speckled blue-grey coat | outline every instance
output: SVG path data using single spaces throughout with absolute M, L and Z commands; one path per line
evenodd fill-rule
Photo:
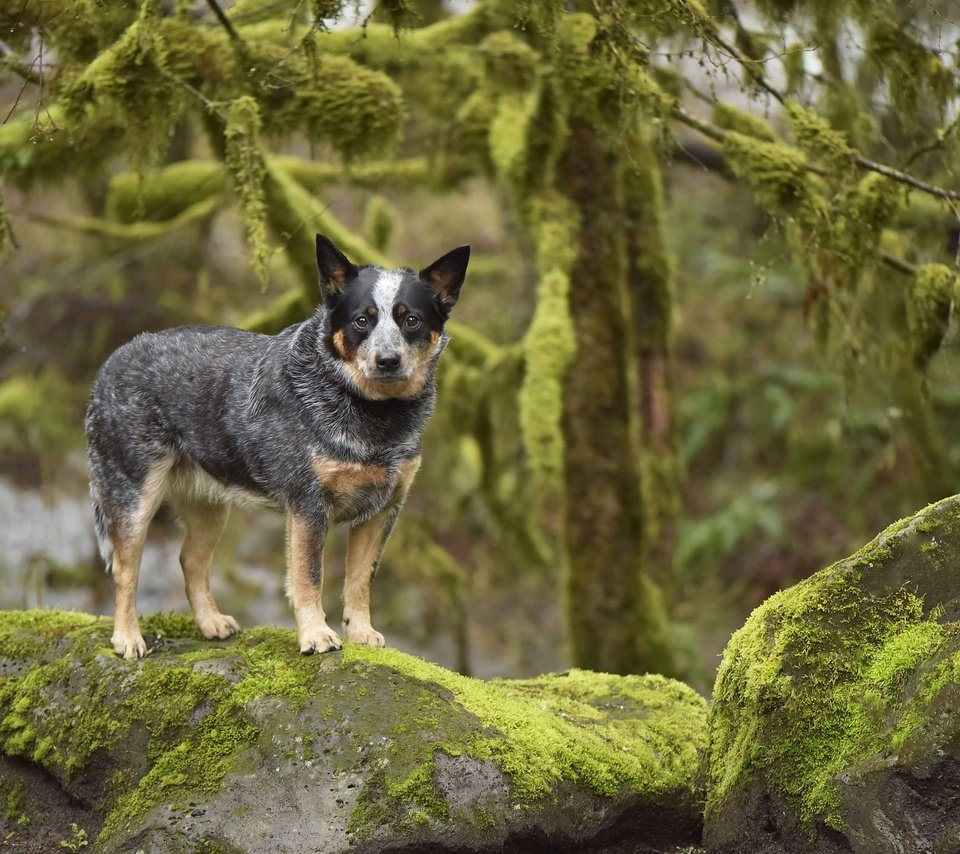
M 271 337 L 223 327 L 185 327 L 139 336 L 120 348 L 105 362 L 96 379 L 86 419 L 92 493 L 98 542 L 116 584 L 115 651 L 128 659 L 148 652 L 137 621 L 135 597 L 141 556 L 148 526 L 161 502 L 170 502 L 187 530 L 180 558 L 188 598 L 203 636 L 222 639 L 240 629 L 235 620 L 219 611 L 210 592 L 209 572 L 231 501 L 254 501 L 286 510 L 288 526 L 287 590 L 294 608 L 301 651 L 320 652 L 341 647 L 338 635 L 328 627 L 321 601 L 324 539 L 332 521 L 350 524 L 344 599 L 344 628 L 349 640 L 376 645 L 385 642 L 370 624 L 369 585 L 419 463 L 422 430 L 434 407 L 436 366 L 448 340 L 444 325 L 464 280 L 470 247 L 457 248 L 421 271 L 354 266 L 326 237 L 317 235 L 317 260 L 325 300 L 312 317 Z

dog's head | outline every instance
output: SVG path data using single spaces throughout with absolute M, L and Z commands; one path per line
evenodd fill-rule
M 342 373 L 361 395 L 372 400 L 416 397 L 423 391 L 437 358 L 446 344 L 444 324 L 458 298 L 465 276 L 470 253 L 469 245 L 458 247 L 417 273 L 407 268 L 387 270 L 377 266 L 355 266 L 325 235 L 316 235 L 318 272 L 329 320 L 325 346 L 342 367 Z

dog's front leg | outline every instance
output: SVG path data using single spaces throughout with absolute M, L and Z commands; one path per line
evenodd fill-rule
M 322 602 L 323 568 L 323 550 L 326 533 L 326 519 L 319 523 L 308 521 L 291 509 L 288 513 L 288 558 L 287 591 L 293 606 L 301 652 L 305 654 L 321 653 L 342 648 L 339 637 L 327 624 Z
M 390 500 L 381 512 L 371 518 L 351 527 L 349 534 L 344 593 L 344 628 L 348 641 L 380 647 L 385 645 L 384 635 L 372 628 L 370 613 L 370 585 L 378 567 L 386 543 L 393 529 L 420 461 L 419 457 L 401 465 L 398 483 Z

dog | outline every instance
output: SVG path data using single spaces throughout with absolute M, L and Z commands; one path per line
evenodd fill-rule
M 271 336 L 224 327 L 190 326 L 139 335 L 115 351 L 98 371 L 85 421 L 90 469 L 90 484 L 98 546 L 115 583 L 114 651 L 127 660 L 148 654 L 136 614 L 136 588 L 147 528 L 161 503 L 168 500 L 186 528 L 180 558 L 187 597 L 202 636 L 222 640 L 240 630 L 237 621 L 219 610 L 208 585 L 212 559 L 233 501 L 253 501 L 286 510 L 288 551 L 286 590 L 294 611 L 300 651 L 309 654 L 341 649 L 340 636 L 328 626 L 322 603 L 324 541 L 331 524 L 350 524 L 343 602 L 343 625 L 347 641 L 383 647 L 385 638 L 370 625 L 370 585 L 420 462 L 422 432 L 435 404 L 435 369 L 448 341 L 445 323 L 460 294 L 470 254 L 469 246 L 459 246 L 420 271 L 354 265 L 325 235 L 316 235 L 316 254 L 323 301 L 310 318 Z

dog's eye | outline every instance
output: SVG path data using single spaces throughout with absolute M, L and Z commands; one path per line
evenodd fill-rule
M 367 317 L 363 315 L 359 315 L 354 319 L 353 324 L 358 330 L 362 330 L 367 328 L 369 324 L 369 321 Z
M 418 328 L 421 324 L 420 318 L 412 314 L 408 314 L 404 319 L 404 323 L 409 330 L 414 330 Z

